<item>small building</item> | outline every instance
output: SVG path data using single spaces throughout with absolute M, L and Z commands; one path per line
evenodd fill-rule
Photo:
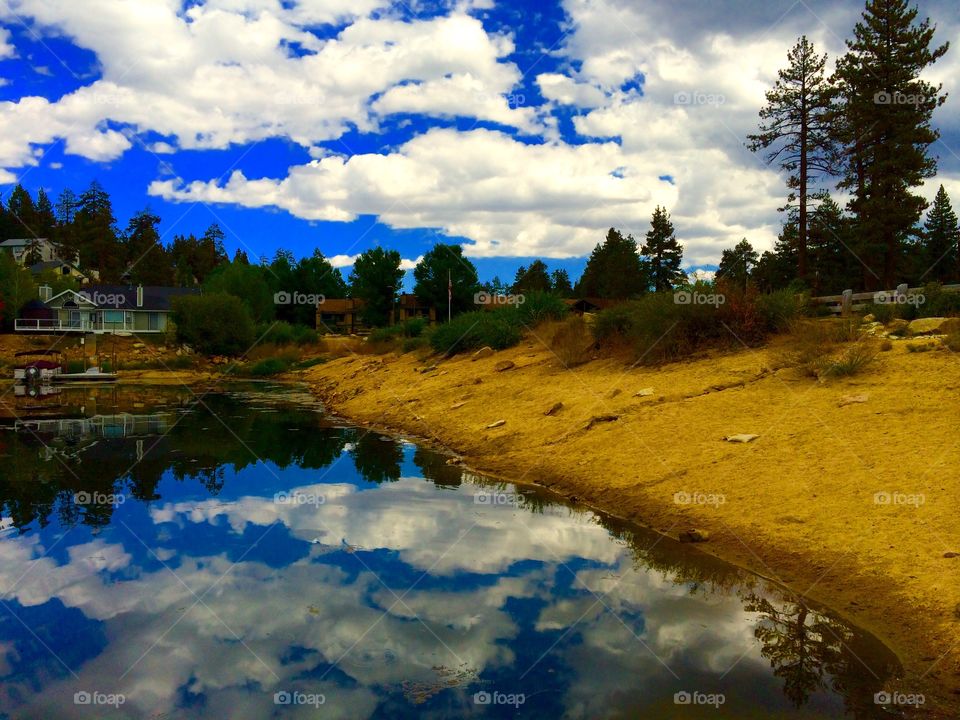
M 351 334 L 366 328 L 359 316 L 365 304 L 361 299 L 348 298 L 344 299 L 328 298 L 317 305 L 316 316 L 316 328 L 318 332 L 329 333 L 347 333 Z
M 62 277 L 69 277 L 78 280 L 81 285 L 85 285 L 90 282 L 97 279 L 98 275 L 95 270 L 89 274 L 83 271 L 74 264 L 57 258 L 52 260 L 40 262 L 29 267 L 31 273 L 36 276 L 41 275 L 46 272 L 51 272 Z
M 613 306 L 622 301 L 594 297 L 592 298 L 583 298 L 565 299 L 564 302 L 573 313 L 581 316 L 587 313 L 595 313 Z
M 10 253 L 18 264 L 24 265 L 31 248 L 36 247 L 40 262 L 48 262 L 61 259 L 58 247 L 46 238 L 27 238 L 23 239 L 9 239 L 0 243 L 0 249 Z
M 125 286 L 91 285 L 78 292 L 67 290 L 51 297 L 49 287 L 42 287 L 40 301 L 51 313 L 51 317 L 40 317 L 40 308 L 33 307 L 29 316 L 25 314 L 15 320 L 15 331 L 20 332 L 63 333 L 72 332 L 102 334 L 129 333 L 165 333 L 170 325 L 169 317 L 172 312 L 172 300 L 179 296 L 200 294 L 198 289 L 149 286 Z
M 411 319 L 420 318 L 427 320 L 431 325 L 437 322 L 437 311 L 435 307 L 421 300 L 414 294 L 400 294 L 396 304 L 396 320 L 393 320 L 393 311 L 391 314 L 392 324 L 401 323 Z

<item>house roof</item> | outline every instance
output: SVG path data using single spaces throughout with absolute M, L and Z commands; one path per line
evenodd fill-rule
M 38 274 L 47 270 L 56 269 L 66 266 L 86 277 L 88 276 L 74 264 L 63 260 L 53 260 L 49 261 L 37 263 L 29 268 L 32 273 Z
M 335 314 L 352 312 L 360 310 L 364 305 L 363 300 L 348 298 L 344 299 L 338 298 L 326 298 L 324 302 L 318 305 L 318 311 L 322 314 Z
M 50 303 L 66 294 L 74 295 L 73 299 L 107 309 L 151 311 L 171 311 L 173 298 L 188 295 L 200 295 L 199 289 L 152 286 L 143 286 L 143 306 L 137 306 L 137 286 L 89 285 L 78 293 L 68 290 L 50 299 Z
M 35 242 L 49 242 L 48 238 L 21 238 L 19 239 L 10 239 L 0 242 L 0 248 L 12 248 L 25 247 Z

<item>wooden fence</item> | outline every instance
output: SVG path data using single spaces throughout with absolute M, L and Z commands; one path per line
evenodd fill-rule
M 910 288 L 906 283 L 900 285 L 894 290 L 855 293 L 851 290 L 846 290 L 840 295 L 825 296 L 811 298 L 811 303 L 827 306 L 829 312 L 835 315 L 846 316 L 855 311 L 862 310 L 874 304 L 908 304 L 912 302 L 922 302 L 923 287 Z M 942 285 L 942 292 L 960 292 L 960 284 Z

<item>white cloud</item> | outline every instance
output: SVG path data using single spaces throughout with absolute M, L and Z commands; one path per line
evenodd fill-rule
M 350 255 L 338 254 L 327 259 L 334 268 L 339 268 L 352 267 L 359 256 L 359 254 L 355 255 Z
M 16 56 L 16 50 L 10 41 L 10 33 L 6 28 L 0 27 L 0 60 L 11 58 Z

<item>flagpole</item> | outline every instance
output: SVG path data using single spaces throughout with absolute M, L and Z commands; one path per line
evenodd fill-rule
M 452 315 L 452 285 L 451 272 L 448 268 L 448 322 L 450 322 Z

